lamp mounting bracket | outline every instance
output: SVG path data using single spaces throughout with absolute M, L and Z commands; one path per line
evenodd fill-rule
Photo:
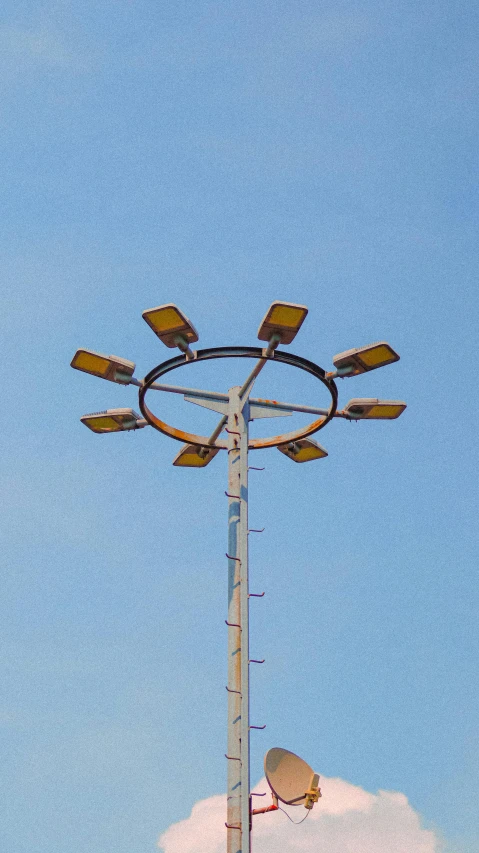
M 323 415 L 304 427 L 291 432 L 266 438 L 249 439 L 249 449 L 262 449 L 296 441 L 313 434 L 326 426 L 336 413 L 338 392 L 334 380 L 328 377 L 322 368 L 309 360 L 285 351 L 274 350 L 274 361 L 298 368 L 312 375 L 326 387 L 331 396 L 331 402 L 328 410 Z M 212 444 L 207 436 L 198 435 L 173 427 L 154 414 L 146 404 L 145 398 L 148 391 L 158 379 L 175 369 L 192 363 L 185 353 L 160 364 L 149 372 L 143 381 L 139 391 L 139 404 L 141 412 L 149 424 L 159 431 L 179 441 L 203 447 L 208 445 L 221 449 L 228 449 L 227 440 L 218 437 Z M 265 357 L 262 347 L 216 347 L 196 351 L 195 362 L 212 360 L 222 358 L 249 358 L 260 359 Z M 273 358 L 271 353 L 267 358 Z M 203 404 L 203 395 L 200 398 Z M 208 397 L 206 391 L 204 397 Z

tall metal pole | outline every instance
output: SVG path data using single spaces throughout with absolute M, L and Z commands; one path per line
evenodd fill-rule
M 278 318 L 278 329 L 270 336 L 267 348 L 249 347 L 217 347 L 192 352 L 186 336 L 176 336 L 174 342 L 186 356 L 169 359 L 149 372 L 142 381 L 131 376 L 135 364 L 112 356 L 108 357 L 82 349 L 77 351 L 71 363 L 74 368 L 123 384 L 139 386 L 139 403 L 144 419 L 140 419 L 131 409 L 115 409 L 83 416 L 80 420 L 94 432 L 114 432 L 139 428 L 149 424 L 161 432 L 186 443 L 173 461 L 175 465 L 193 466 L 206 465 L 227 443 L 228 455 L 228 624 L 227 844 L 227 853 L 251 853 L 249 675 L 248 487 L 249 419 L 290 415 L 293 411 L 322 415 L 302 429 L 264 439 L 251 440 L 252 448 L 277 446 L 281 451 L 296 445 L 293 455 L 315 446 L 320 456 L 326 453 L 307 437 L 323 428 L 334 416 L 352 420 L 364 417 L 394 419 L 407 407 L 400 401 L 357 400 L 358 406 L 349 404 L 344 411 L 337 411 L 337 389 L 333 378 L 353 371 L 350 367 L 327 373 L 311 361 L 277 350 L 278 344 L 292 341 L 307 312 L 305 307 L 274 301 L 260 328 L 259 337 L 264 340 L 276 307 L 299 310 L 301 317 L 297 325 L 290 327 Z M 257 376 L 271 359 L 299 368 L 316 377 L 331 393 L 331 402 L 328 409 L 249 398 Z M 259 360 L 242 385 L 230 388 L 227 396 L 216 392 L 162 384 L 154 381 L 188 362 L 225 357 L 255 357 Z M 150 388 L 183 395 L 185 400 L 220 413 L 222 417 L 209 438 L 173 428 L 154 414 L 145 404 L 145 394 Z M 355 363 L 363 351 L 376 351 L 379 361 L 368 362 L 353 372 L 362 372 L 400 358 L 385 342 L 350 352 Z M 197 340 L 196 331 L 176 307 L 169 303 L 142 314 L 160 339 L 170 346 L 170 333 L 159 320 L 157 326 L 147 318 L 173 308 L 184 320 L 193 340 Z M 216 443 L 227 423 L 228 440 Z M 372 409 L 380 408 L 384 414 L 367 414 L 373 402 Z M 277 805 L 254 811 L 258 813 L 276 809 Z M 306 455 L 295 459 L 300 462 L 315 457 Z M 378 349 L 390 353 L 378 355 Z
M 248 433 L 249 411 L 248 401 L 240 398 L 241 387 L 237 386 L 229 390 L 228 426 L 228 637 L 228 724 L 227 753 L 228 763 L 227 786 L 227 853 L 250 853 L 250 759 L 249 688 L 249 637 L 248 540 Z
M 249 407 L 248 400 L 243 398 L 239 419 L 241 436 L 240 441 L 240 479 L 241 483 L 240 528 L 240 556 L 241 580 L 240 591 L 241 617 L 240 621 L 242 634 L 241 677 L 242 710 L 241 729 L 241 783 L 242 797 L 241 812 L 242 834 L 242 853 L 250 853 L 251 808 L 250 797 L 250 722 L 249 655 L 249 573 L 248 550 L 248 449 L 249 427 Z

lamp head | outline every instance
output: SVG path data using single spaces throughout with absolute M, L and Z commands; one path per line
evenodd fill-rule
M 184 444 L 173 461 L 173 465 L 179 467 L 186 467 L 203 468 L 219 453 L 219 448 L 209 447 L 202 447 L 191 444 Z
M 258 339 L 264 341 L 270 341 L 273 335 L 278 336 L 280 344 L 288 344 L 292 342 L 300 328 L 308 312 L 308 308 L 302 305 L 286 302 L 276 301 L 272 303 L 263 319 L 258 331 Z
M 121 384 L 130 384 L 135 368 L 135 363 L 125 359 L 112 355 L 108 356 L 83 348 L 76 351 L 71 363 L 72 367 L 87 373 Z
M 91 430 L 98 434 L 126 431 L 142 428 L 148 424 L 132 409 L 128 408 L 118 408 L 85 415 L 80 418 L 81 422 Z
M 178 346 L 182 349 L 192 343 L 198 341 L 198 334 L 194 326 L 175 304 L 168 303 L 157 307 L 145 310 L 142 314 L 144 319 L 163 343 L 170 348 L 174 348 Z
M 399 356 L 386 341 L 382 341 L 364 347 L 347 350 L 337 355 L 333 358 L 333 362 L 340 376 L 351 376 L 360 374 L 381 367 L 399 360 Z
M 283 445 L 278 445 L 278 450 L 294 461 L 300 463 L 310 461 L 328 456 L 327 451 L 318 443 L 313 440 L 308 438 L 304 438 L 297 441 L 288 443 Z
M 357 398 L 349 401 L 342 413 L 350 420 L 369 419 L 395 419 L 399 417 L 406 408 L 407 404 L 401 401 L 382 400 L 371 398 Z

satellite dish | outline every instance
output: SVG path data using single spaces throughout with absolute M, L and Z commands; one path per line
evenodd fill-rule
M 307 809 L 312 807 L 311 796 L 319 790 L 317 786 L 320 778 L 305 761 L 290 751 L 280 748 L 272 748 L 265 754 L 264 765 L 266 778 L 274 796 L 287 805 L 305 805 Z M 316 795 L 314 801 L 318 800 Z

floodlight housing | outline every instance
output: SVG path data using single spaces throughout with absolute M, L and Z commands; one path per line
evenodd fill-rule
M 117 409 L 111 409 L 100 412 L 85 415 L 80 418 L 81 422 L 91 430 L 98 434 L 133 430 L 142 428 L 148 424 L 131 408 L 119 408 Z
M 303 322 L 308 312 L 307 306 L 287 302 L 275 301 L 270 306 L 260 325 L 258 332 L 258 339 L 269 342 L 274 335 L 278 336 L 280 344 L 288 344 L 293 341 Z
M 311 439 L 305 438 L 297 441 L 282 445 L 278 445 L 278 450 L 294 461 L 300 463 L 314 460 L 324 458 L 328 456 L 328 452 L 318 443 Z
M 220 448 L 210 447 L 201 447 L 197 445 L 189 444 L 183 445 L 173 462 L 173 466 L 184 467 L 204 468 L 217 454 Z
M 130 384 L 135 368 L 135 363 L 125 359 L 112 355 L 109 356 L 86 349 L 82 348 L 77 350 L 71 362 L 72 367 L 81 371 L 124 385 Z
M 195 328 L 189 320 L 174 303 L 168 303 L 157 307 L 145 310 L 141 315 L 154 332 L 167 347 L 172 348 L 179 346 L 180 349 L 184 349 L 192 343 L 198 341 L 198 334 Z
M 382 400 L 371 398 L 357 398 L 349 401 L 342 413 L 351 420 L 366 419 L 395 419 L 400 416 L 407 406 L 407 404 L 401 401 L 391 400 Z
M 373 370 L 391 363 L 398 361 L 400 357 L 387 342 L 381 341 L 364 347 L 348 350 L 336 355 L 333 359 L 333 363 L 337 370 L 339 375 L 350 376 L 356 375 Z

